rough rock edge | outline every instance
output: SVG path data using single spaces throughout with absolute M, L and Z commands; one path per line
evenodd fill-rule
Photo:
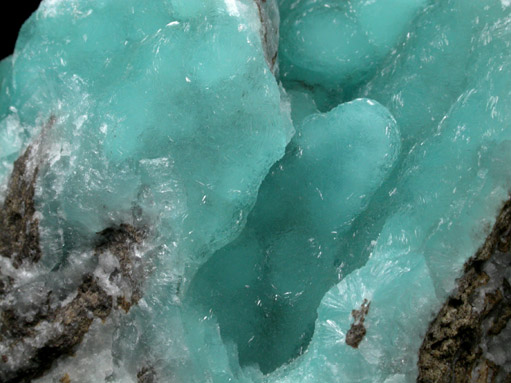
M 18 269 L 23 261 L 31 263 L 37 262 L 41 257 L 41 252 L 39 244 L 39 224 L 38 219 L 34 217 L 35 213 L 34 201 L 33 200 L 35 189 L 34 187 L 38 172 L 38 168 L 32 169 L 27 165 L 32 153 L 32 149 L 30 146 L 15 162 L 8 186 L 8 191 L 3 205 L 0 209 L 0 255 L 11 258 L 14 267 Z M 5 287 L 4 284 L 0 279 L 0 296 Z
M 46 304 L 31 307 L 35 312 L 30 321 L 17 311 L 15 301 L 5 299 L 10 290 L 15 289 L 13 278 L 5 278 L 0 268 L 0 298 L 4 298 L 0 321 L 0 349 L 12 351 L 16 349 L 24 357 L 13 361 L 10 352 L 3 352 L 0 358 L 0 381 L 7 383 L 29 382 L 42 375 L 51 368 L 54 361 L 63 356 L 70 355 L 81 342 L 95 318 L 105 320 L 113 309 L 120 308 L 127 312 L 141 297 L 140 279 L 135 269 L 137 266 L 133 251 L 143 240 L 144 232 L 129 225 L 123 224 L 118 227 L 108 228 L 99 233 L 99 242 L 91 245 L 97 258 L 105 256 L 114 256 L 118 261 L 118 266 L 106 274 L 99 261 L 94 273 L 85 275 L 76 292 L 72 293 L 56 307 L 50 305 L 50 296 Z M 0 237 L 0 253 L 5 257 L 10 258 L 15 268 L 26 267 L 39 261 L 42 254 L 39 243 L 39 224 L 35 216 L 34 193 L 38 167 L 30 168 L 31 159 L 32 147 L 29 146 L 16 162 L 9 182 L 7 196 L 3 206 L 0 206 L 0 223 L 2 230 Z M 113 285 L 121 292 L 114 297 L 104 289 L 105 276 L 109 284 Z
M 279 29 L 278 20 L 272 20 L 271 15 L 272 9 L 269 8 L 275 4 L 268 4 L 266 0 L 254 0 L 257 7 L 261 24 L 261 38 L 266 61 L 271 71 L 275 72 L 278 53 L 278 37 Z M 275 44 L 272 44 L 269 35 L 273 33 L 277 34 Z M 272 10 L 278 12 L 278 7 Z
M 155 383 L 157 382 L 156 373 L 155 369 L 151 366 L 145 366 L 140 369 L 139 370 L 137 374 L 137 383 Z
M 511 289 L 506 277 L 496 276 L 502 280 L 497 280 L 486 272 L 492 263 L 501 268 L 504 260 L 504 267 L 511 267 L 511 200 L 508 200 L 503 207 L 490 234 L 484 244 L 472 258 L 465 264 L 463 276 L 458 280 L 457 288 L 446 301 L 427 331 L 419 352 L 418 368 L 419 372 L 417 382 L 425 383 L 436 382 L 462 383 L 467 382 L 487 383 L 494 382 L 511 382 L 511 374 L 495 363 L 487 358 L 484 349 L 489 340 L 497 336 L 505 328 L 511 317 Z

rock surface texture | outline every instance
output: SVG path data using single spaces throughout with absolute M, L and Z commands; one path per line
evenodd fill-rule
M 95 318 L 105 321 L 114 309 L 122 308 L 127 312 L 140 298 L 140 286 L 143 281 L 143 275 L 137 272 L 137 261 L 134 257 L 134 247 L 143 240 L 143 232 L 128 225 L 122 225 L 117 228 L 108 228 L 98 234 L 98 244 L 90 246 L 95 248 L 95 255 L 99 261 L 94 272 L 84 275 L 79 286 L 66 297 L 55 297 L 53 291 L 40 283 L 33 283 L 28 288 L 12 274 L 2 272 L 2 287 L 1 291 L 0 352 L 2 360 L 0 375 L 2 382 L 29 382 L 48 371 L 54 362 L 63 355 L 72 354 L 81 342 Z M 10 258 L 15 269 L 22 267 L 29 268 L 39 261 L 42 252 L 39 243 L 38 221 L 34 217 L 34 191 L 37 168 L 29 169 L 29 159 L 34 149 L 29 146 L 23 155 L 15 162 L 4 204 L 0 209 L 0 217 L 9 237 L 2 237 L 2 256 Z M 105 269 L 102 259 L 107 257 L 115 260 L 116 265 L 109 270 Z M 38 297 L 20 306 L 20 294 Z M 111 294 L 112 285 L 118 289 L 118 294 Z
M 511 286 L 509 280 L 511 276 L 511 201 L 508 201 L 503 208 L 492 231 L 479 251 L 465 264 L 463 276 L 458 280 L 456 290 L 448 299 L 429 328 L 419 353 L 419 382 L 511 382 L 511 359 L 507 352 L 511 339 Z

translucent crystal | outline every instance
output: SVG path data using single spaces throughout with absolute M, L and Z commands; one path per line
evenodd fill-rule
M 411 22 L 419 11 L 427 4 L 429 0 L 384 0 L 374 1 L 358 0 L 341 2 L 328 0 L 280 0 L 282 15 L 281 40 L 280 52 L 282 77 L 288 82 L 296 82 L 319 86 L 328 89 L 341 90 L 346 93 L 372 75 L 388 54 L 404 39 Z
M 140 219 L 157 222 L 166 227 L 164 236 L 177 240 L 186 236 L 198 252 L 225 242 L 238 230 L 233 224 L 233 217 L 241 216 L 240 224 L 253 203 L 258 187 L 268 168 L 280 157 L 293 131 L 285 110 L 281 108 L 280 91 L 261 53 L 260 25 L 257 7 L 251 2 L 198 2 L 168 1 L 146 6 L 135 2 L 46 1 L 23 27 L 13 60 L 11 85 L 6 93 L 11 110 L 2 122 L 2 137 L 9 136 L 13 120 L 25 127 L 29 137 L 42 137 L 47 166 L 44 170 L 40 199 L 44 213 L 44 224 L 52 232 L 65 218 L 64 239 L 69 229 L 86 236 L 99 231 L 113 221 L 132 220 L 134 212 L 142 211 Z M 2 147 L 2 153 L 19 152 L 21 146 L 10 140 L 10 146 Z M 75 238 L 60 244 L 65 252 L 74 246 Z M 197 228 L 198 219 L 204 224 Z
M 20 237 L 39 230 L 41 260 L 16 264 L 8 246 L 0 247 L 0 327 L 14 315 L 32 328 L 11 346 L 0 338 L 0 381 L 25 357 L 22 346 L 33 349 L 46 342 L 58 328 L 50 314 L 87 292 L 85 281 L 93 281 L 111 306 L 106 320 L 90 309 L 85 317 L 93 319 L 82 342 L 42 369 L 38 382 L 72 381 L 89 382 L 234 382 L 245 383 L 414 382 L 417 377 L 418 349 L 434 313 L 452 290 L 466 260 L 482 245 L 501 205 L 511 191 L 511 8 L 508 1 L 348 0 L 164 0 L 150 3 L 131 0 L 45 0 L 23 27 L 13 56 L 0 61 L 0 221 L 8 231 L 28 215 L 27 192 L 14 209 L 7 204 L 18 187 L 34 179 L 36 211 Z M 498 343 L 488 352 L 504 362 L 510 358 Z M 140 295 L 127 303 L 121 290 Z
M 271 371 L 304 351 L 314 330 L 317 306 L 328 288 L 337 279 L 336 264 L 352 262 L 338 253 L 340 239 L 349 228 L 353 220 L 367 205 L 371 197 L 390 171 L 399 151 L 400 137 L 394 120 L 384 107 L 368 99 L 361 99 L 343 104 L 326 114 L 313 114 L 297 127 L 297 134 L 288 147 L 286 156 L 273 167 L 260 188 L 258 200 L 243 232 L 235 241 L 216 253 L 197 275 L 193 296 L 205 306 L 206 313 L 211 309 L 218 318 L 224 337 L 237 343 L 241 364 L 258 364 L 263 372 Z

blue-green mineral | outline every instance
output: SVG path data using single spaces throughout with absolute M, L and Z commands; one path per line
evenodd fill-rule
M 509 0 L 44 0 L 22 28 L 13 55 L 0 62 L 0 311 L 0 381 L 69 382 L 288 383 L 415 382 L 419 349 L 431 319 L 453 289 L 467 259 L 481 246 L 511 190 L 511 5 Z M 510 359 L 486 350 L 485 358 L 493 362 Z

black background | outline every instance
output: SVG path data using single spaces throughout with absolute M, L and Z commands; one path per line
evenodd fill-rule
M 3 9 L 0 12 L 0 24 L 3 31 L 0 45 L 1 50 L 0 53 L 0 60 L 13 53 L 15 42 L 17 38 L 20 27 L 29 16 L 36 10 L 41 0 L 21 0 L 19 1 L 11 1 L 2 4 Z

